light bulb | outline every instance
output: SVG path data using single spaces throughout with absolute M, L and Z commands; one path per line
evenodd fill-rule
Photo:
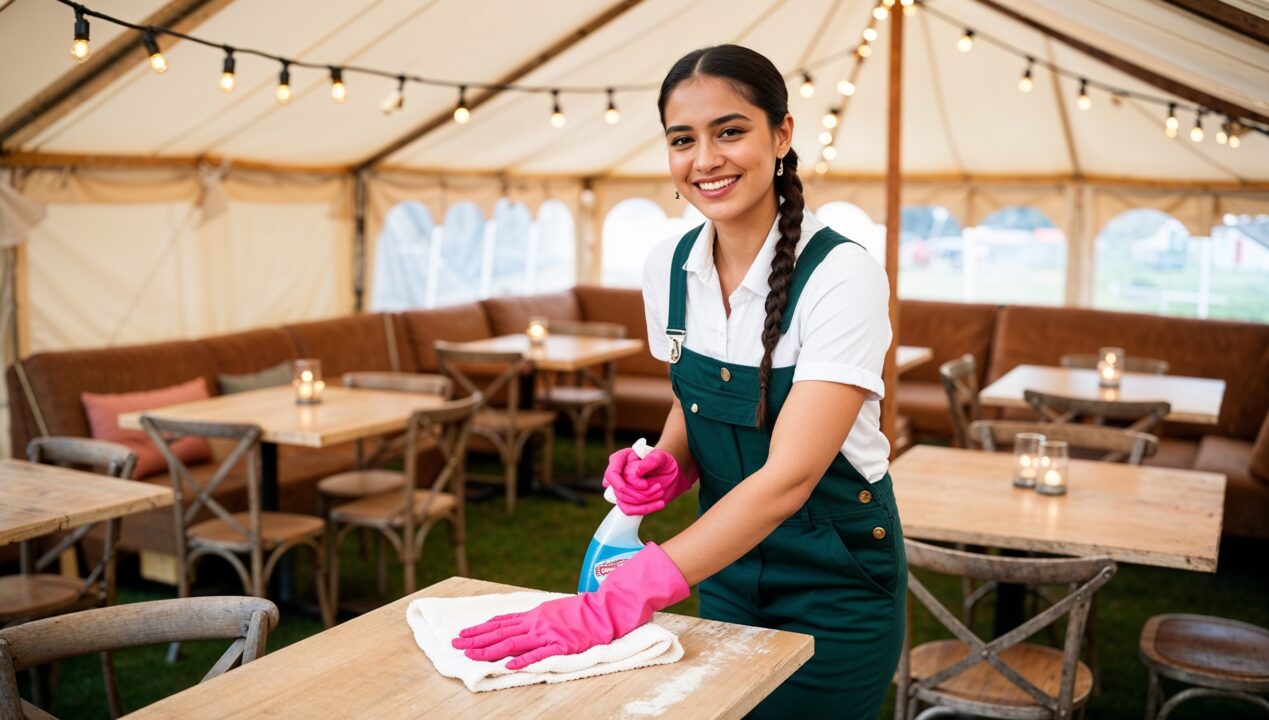
M 822 122 L 825 128 L 832 129 L 837 127 L 839 123 L 836 113 L 836 108 L 824 115 Z
M 552 90 L 553 106 L 553 110 L 550 119 L 551 126 L 557 129 L 564 127 L 566 123 L 566 118 L 562 111 L 559 102 L 559 90 Z
M 235 65 L 235 61 L 231 51 L 227 50 L 224 62 L 222 75 L 219 81 L 219 86 L 222 91 L 226 93 L 232 92 L 236 88 Z
M 849 97 L 854 95 L 857 89 L 855 84 L 848 80 L 843 80 L 838 83 L 836 88 L 839 93 L 844 96 Z
M 611 125 L 617 124 L 620 119 L 620 115 L 615 106 L 614 90 L 608 88 L 608 106 L 604 115 L 605 122 Z
M 957 47 L 960 52 L 965 53 L 969 52 L 973 46 L 974 31 L 967 28 L 957 43 Z
M 1023 75 L 1018 84 L 1018 89 L 1024 93 L 1030 93 L 1034 86 L 1030 68 L 1025 70 Z
M 883 0 L 882 4 L 887 8 L 892 8 L 895 4 L 895 0 Z
M 403 97 L 400 89 L 394 89 L 380 104 L 380 109 L 385 115 L 389 115 L 399 109 L 403 102 Z
M 88 60 L 91 54 L 91 50 L 89 36 L 89 23 L 81 11 L 77 9 L 74 27 L 74 39 L 71 51 L 71 55 L 77 62 L 82 63 Z
M 826 145 L 822 150 L 822 154 L 824 159 L 830 161 L 834 160 L 837 156 L 837 149 L 832 145 Z
M 815 168 L 815 173 L 822 175 L 827 173 L 829 166 L 827 162 L 823 160 L 821 160 L 816 163 Z
M 285 105 L 289 103 L 292 98 L 292 92 L 289 83 L 290 78 L 289 71 L 289 64 L 284 62 L 279 78 L 279 83 L 276 89 L 276 100 L 281 105 Z
M 877 40 L 879 35 L 878 31 L 872 27 L 867 27 L 863 32 L 863 37 L 865 41 L 869 42 L 873 42 Z
M 857 49 L 857 53 L 861 58 L 865 58 L 869 57 L 872 53 L 872 49 L 870 44 L 865 43 L 860 45 Z
M 872 13 L 874 18 L 879 21 L 883 21 L 888 18 L 889 12 L 887 8 L 880 5 L 873 9 Z
M 1228 144 L 1230 148 L 1236 149 L 1240 147 L 1241 141 L 1239 135 L 1235 134 L 1231 134 L 1228 140 Z
M 814 94 L 815 90 L 813 81 L 811 75 L 807 72 L 803 72 L 803 81 L 799 90 L 800 95 L 804 98 L 811 98 Z
M 1087 110 L 1091 108 L 1092 103 L 1087 91 L 1087 81 L 1082 79 L 1080 86 L 1079 94 L 1077 98 L 1077 107 L 1082 110 Z
M 330 91 L 332 99 L 337 103 L 341 104 L 345 102 L 347 98 L 347 90 L 342 80 L 342 69 L 333 67 L 330 70 L 330 76 L 331 82 Z
M 905 17 L 909 17 L 915 14 L 917 7 L 915 4 L 906 2 L 903 5 L 903 13 Z
M 168 63 L 158 47 L 156 40 L 152 32 L 146 31 L 143 35 L 143 43 L 149 56 L 149 60 L 151 67 L 156 73 L 163 74 L 168 70 Z
M 1219 128 L 1214 137 L 1217 144 L 1222 145 L 1227 144 L 1229 137 L 1227 132 L 1223 127 Z
M 905 8 L 915 7 L 915 0 L 901 0 L 901 5 Z
M 1169 103 L 1168 108 L 1168 115 L 1165 121 L 1165 134 L 1170 138 L 1174 138 L 1178 135 L 1179 121 L 1175 113 L 1176 107 L 1176 103 Z
M 827 145 L 831 144 L 833 140 L 833 136 L 832 132 L 826 130 L 821 132 L 819 136 L 819 140 L 821 145 Z
M 1202 142 L 1204 138 L 1204 132 L 1202 126 L 1201 114 L 1196 116 L 1195 124 L 1190 132 L 1190 138 L 1194 143 Z
M 466 101 L 465 94 L 466 90 L 466 86 L 460 86 L 459 99 L 453 114 L 454 120 L 460 124 L 466 124 L 471 119 L 471 113 Z

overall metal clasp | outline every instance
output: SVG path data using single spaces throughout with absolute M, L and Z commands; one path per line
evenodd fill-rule
M 685 331 L 671 331 L 667 330 L 666 335 L 669 342 L 669 364 L 675 364 L 680 360 L 682 351 L 683 343 L 685 339 Z

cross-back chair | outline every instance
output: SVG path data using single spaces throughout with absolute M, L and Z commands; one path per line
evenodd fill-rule
M 997 638 L 981 639 L 932 594 L 914 573 L 909 572 L 909 592 L 955 639 L 935 640 L 911 648 L 909 620 L 897 675 L 896 720 L 914 719 L 921 703 L 936 705 L 977 716 L 1020 719 L 1066 719 L 1086 704 L 1093 687 L 1092 672 L 1079 659 L 1082 637 L 1094 594 L 1115 574 L 1116 564 L 1108 557 L 1070 558 L 1019 558 L 982 555 L 905 540 L 909 567 L 981 581 L 1027 584 L 1065 584 L 1072 589 L 1050 607 Z M 1064 618 L 1068 618 L 1061 650 L 1023 641 Z
M 1104 453 L 1098 460 L 1108 462 L 1125 462 L 1132 465 L 1140 465 L 1143 459 L 1153 456 L 1157 452 L 1158 438 L 1148 433 L 1114 427 L 1065 423 L 1041 423 L 1025 421 L 981 420 L 970 424 L 970 438 L 984 450 L 991 452 L 1011 447 L 1018 433 L 1036 433 L 1044 435 L 1046 439 L 1065 441 L 1072 448 Z
M 113 604 L 115 595 L 116 550 L 119 534 L 119 519 L 105 520 L 101 552 L 90 557 L 85 538 L 95 525 L 84 525 L 69 532 L 50 548 L 39 554 L 35 541 L 21 542 L 19 549 L 19 573 L 0 577 L 0 624 L 8 626 L 58 614 Z M 101 440 L 73 437 L 42 437 L 31 440 L 26 449 L 29 462 L 81 469 L 115 478 L 131 478 L 137 460 L 136 456 L 127 446 Z M 109 705 L 113 716 L 118 717 L 121 713 L 112 657 L 104 652 L 100 661 Z M 82 563 L 87 571 L 83 578 L 68 577 L 56 572 L 56 564 L 67 551 L 73 552 L 78 565 Z M 32 696 L 40 706 L 50 701 L 42 673 L 33 672 Z
M 246 594 L 265 598 L 269 579 L 282 556 L 296 547 L 307 547 L 313 554 L 315 592 L 323 621 L 328 627 L 333 624 L 333 607 L 328 603 L 324 540 L 325 520 L 314 516 L 261 510 L 260 426 L 250 424 L 210 423 L 169 419 L 141 414 L 142 427 L 167 461 L 175 499 L 173 506 L 175 519 L 178 573 L 178 597 L 189 597 L 190 576 L 199 560 L 208 555 L 221 557 L 236 571 Z M 236 441 L 233 448 L 204 484 L 172 450 L 169 444 L 187 435 Z M 213 495 L 241 462 L 246 466 L 247 511 L 231 512 Z M 213 518 L 195 521 L 202 510 L 210 512 Z M 174 661 L 179 648 L 174 645 L 168 661 Z M 248 556 L 246 565 L 239 556 Z
M 191 640 L 232 639 L 232 644 L 201 680 L 206 681 L 242 664 L 248 663 L 265 654 L 268 634 L 277 627 L 279 616 L 276 606 L 266 599 L 250 597 L 200 597 L 141 602 L 74 612 L 0 629 L 0 719 L 9 720 L 52 718 L 49 714 L 22 700 L 19 695 L 15 677 L 17 672 L 75 656 L 141 646 Z
M 947 361 L 940 365 L 939 373 L 948 401 L 956 445 L 963 448 L 969 447 L 968 427 L 970 423 L 981 418 L 982 414 L 979 398 L 979 387 L 976 360 L 972 354 L 966 354 L 959 358 Z
M 416 567 L 428 532 L 437 521 L 448 521 L 458 574 L 465 577 L 468 573 L 465 540 L 464 470 L 467 438 L 472 420 L 484 397 L 477 393 L 461 399 L 447 401 L 444 405 L 414 413 L 406 428 L 405 459 L 400 488 L 335 506 L 329 513 L 334 539 L 332 550 L 330 598 L 336 604 L 339 590 L 339 549 L 349 533 L 358 528 L 368 528 L 381 533 L 395 548 L 403 568 L 404 595 L 416 589 Z M 427 437 L 443 458 L 443 465 L 428 489 L 418 489 L 420 446 Z
M 1166 360 L 1132 355 L 1127 355 L 1123 360 L 1123 369 L 1127 372 L 1163 375 L 1169 373 L 1170 365 Z M 1066 368 L 1085 369 L 1096 369 L 1099 361 L 1099 356 L 1095 354 L 1066 354 L 1059 357 L 1059 365 Z
M 441 371 L 469 395 L 480 393 L 484 398 L 472 423 L 470 433 L 486 439 L 493 445 L 504 467 L 503 475 L 467 473 L 466 478 L 472 481 L 505 484 L 507 513 L 514 512 L 517 490 L 518 464 L 527 442 L 534 436 L 542 437 L 542 479 L 547 486 L 551 484 L 555 412 L 521 408 L 521 375 L 528 370 L 528 359 L 519 352 L 471 351 L 445 341 L 436 341 L 434 345 Z M 494 371 L 494 378 L 483 386 L 479 386 L 468 373 L 472 368 Z M 506 408 L 496 408 L 489 405 L 492 398 L 506 391 Z
M 605 420 L 604 437 L 606 452 L 610 455 L 615 449 L 616 407 L 614 392 L 616 377 L 616 360 L 603 364 L 601 369 L 588 368 L 572 373 L 572 384 L 560 385 L 551 378 L 545 383 L 545 387 L 538 397 L 538 402 L 546 408 L 559 411 L 569 417 L 574 430 L 576 447 L 577 479 L 584 476 L 585 441 L 591 418 L 596 412 L 603 411 Z M 622 340 L 627 334 L 626 326 L 616 323 L 600 322 L 558 321 L 552 320 L 550 332 L 561 335 Z
M 1071 397 L 1032 390 L 1024 390 L 1024 401 L 1039 414 L 1042 420 L 1052 423 L 1074 423 L 1082 419 L 1091 419 L 1100 424 L 1106 420 L 1129 423 L 1126 429 L 1148 433 L 1152 432 L 1171 411 L 1171 404 L 1165 401 L 1135 401 L 1099 400 Z

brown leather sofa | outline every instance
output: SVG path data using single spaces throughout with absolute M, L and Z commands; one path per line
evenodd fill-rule
M 906 300 L 901 304 L 899 338 L 905 344 L 933 347 L 934 360 L 902 376 L 898 393 L 900 412 L 910 417 L 914 432 L 949 437 L 950 419 L 946 399 L 937 376 L 938 364 L 969 352 L 979 361 L 980 383 L 990 383 L 1020 364 L 1056 366 L 1062 353 L 1089 352 L 1107 344 L 1125 348 L 1127 353 L 1161 358 L 1170 362 L 1172 374 L 1223 379 L 1227 385 L 1216 426 L 1164 423 L 1160 452 L 1147 463 L 1222 473 L 1227 477 L 1224 532 L 1231 535 L 1269 538 L 1269 325 L 1179 318 L 1075 308 L 982 305 Z

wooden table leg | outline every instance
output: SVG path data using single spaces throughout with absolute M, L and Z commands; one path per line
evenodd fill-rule
M 280 504 L 278 449 L 277 444 L 270 442 L 260 442 L 261 464 L 261 496 L 262 510 L 266 512 L 278 512 Z M 289 552 L 279 560 L 270 579 L 270 594 L 282 602 L 291 602 L 294 598 L 293 564 Z

